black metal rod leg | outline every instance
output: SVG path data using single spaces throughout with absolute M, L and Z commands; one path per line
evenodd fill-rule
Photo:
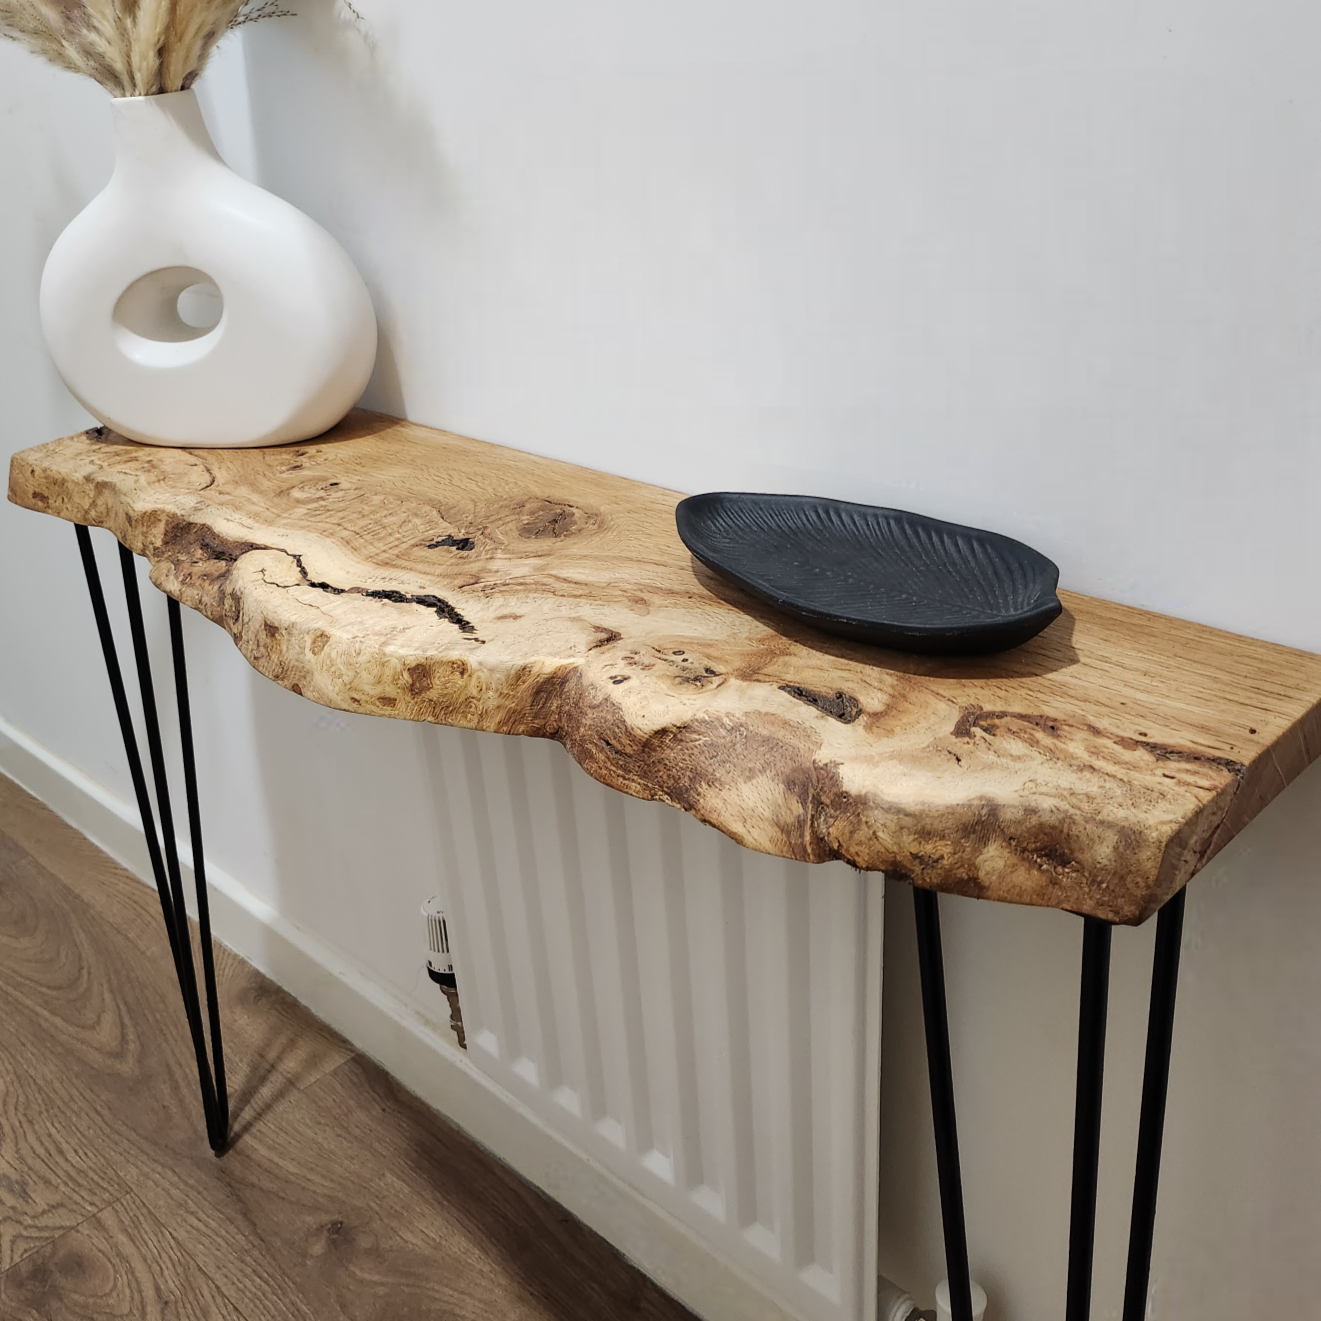
M 196 1057 L 209 1143 L 219 1155 L 228 1140 L 228 1110 L 210 934 L 204 887 L 204 862 L 196 870 L 199 892 L 199 919 L 206 913 L 202 934 L 215 1075 L 208 1060 L 171 811 L 168 786 L 132 555 L 121 547 L 122 568 L 161 827 L 159 835 L 106 606 L 100 576 L 87 527 L 76 526 L 78 543 L 157 890 Z M 175 644 L 176 679 L 185 752 L 185 777 L 188 787 L 191 834 L 195 859 L 202 859 L 191 729 L 187 703 L 186 674 L 181 677 L 182 639 L 173 637 L 177 621 L 172 617 L 172 640 Z
M 153 875 L 155 879 L 177 974 L 179 957 L 172 903 L 138 745 L 106 608 L 104 595 L 88 529 L 77 524 L 76 532 L 92 605 L 135 794 L 142 822 Z
M 201 825 L 180 603 L 172 598 L 167 598 L 183 766 L 205 991 L 207 998 L 216 1109 L 215 1126 L 221 1150 L 228 1139 L 229 1112 L 210 914 Z
M 972 1321 L 973 1315 L 965 1219 L 956 1120 L 939 914 L 938 893 L 913 887 L 914 902 L 932 1108 L 952 1321 Z
M 1122 1321 L 1145 1321 L 1171 1054 L 1186 892 L 1181 889 L 1160 911 L 1157 924 L 1132 1213 Z
M 1065 1321 L 1086 1321 L 1090 1314 L 1098 1176 L 1104 1064 L 1112 926 L 1094 917 L 1085 917 L 1084 928 L 1080 1007 L 1067 1291 Z
M 134 558 L 128 549 L 120 544 L 119 553 L 157 805 L 168 880 L 172 903 L 165 920 L 174 920 L 178 953 L 177 970 L 195 1055 L 209 1141 L 213 1151 L 220 1152 L 226 1146 L 228 1124 L 217 1091 L 207 1051 L 174 826 L 167 773 L 157 711 Z M 192 742 L 185 674 L 180 703 L 181 733 L 186 744 L 185 767 L 194 790 L 189 802 L 190 809 L 195 807 L 195 769 L 190 776 Z M 213 975 L 209 990 L 209 1013 L 213 1026 L 218 1020 Z M 209 915 L 203 944 L 204 962 L 210 962 Z M 200 824 L 194 811 L 190 823 L 194 839 L 200 842 Z M 219 1039 L 212 1031 L 216 1056 L 221 1059 Z M 176 660 L 182 647 L 181 626 L 177 640 Z M 178 622 L 172 619 L 172 644 Z

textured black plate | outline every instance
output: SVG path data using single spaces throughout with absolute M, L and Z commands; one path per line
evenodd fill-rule
M 679 535 L 693 555 L 715 573 L 774 606 L 829 632 L 905 651 L 938 654 L 984 654 L 1012 648 L 1035 636 L 1060 614 L 1057 565 L 1038 552 L 1012 538 L 903 511 L 815 497 L 710 492 L 685 499 L 675 509 Z

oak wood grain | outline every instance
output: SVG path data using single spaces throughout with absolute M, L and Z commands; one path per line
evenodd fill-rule
M 68 1111 L 61 1113 L 51 1108 L 50 1097 L 61 1088 L 48 1059 L 28 1057 L 21 1068 L 15 1053 L 0 1050 L 0 1274 L 125 1195 L 127 1190 L 104 1151 L 81 1135 Z M 33 933 L 35 913 L 11 902 L 4 878 L 4 854 L 0 850 L 0 924 Z
M 1064 616 L 1031 643 L 996 658 L 918 658 L 840 641 L 776 615 L 697 567 L 675 534 L 673 492 L 360 411 L 317 441 L 276 449 L 181 451 L 135 445 L 111 434 L 81 433 L 14 456 L 8 495 L 21 506 L 109 530 L 150 563 L 154 583 L 225 628 L 258 671 L 295 692 L 337 709 L 557 739 L 602 783 L 687 810 L 753 849 L 810 862 L 833 859 L 909 877 L 920 886 L 1137 922 L 1155 910 L 1321 752 L 1321 657 L 1066 592 Z
M 100 1212 L 0 1276 L 0 1314 L 8 1321 L 163 1321 L 246 1321 L 209 1277 L 201 1271 L 166 1228 L 131 1194 Z
M 474 1312 L 474 1318 L 526 1310 L 547 1317 L 633 1317 L 664 1321 L 675 1316 L 676 1303 L 638 1272 L 601 1271 L 599 1238 L 559 1205 L 536 1191 L 449 1125 L 437 1122 L 436 1114 L 376 1063 L 360 1055 L 328 1075 L 310 1096 L 335 1133 L 361 1143 L 375 1161 L 396 1172 L 413 1201 L 432 1221 L 443 1220 L 447 1234 L 481 1245 L 484 1254 L 500 1264 L 495 1276 L 500 1289 L 490 1313 Z
M 14 782 L 0 775 L 0 833 L 56 877 L 99 916 L 123 935 L 139 953 L 163 967 L 170 967 L 169 943 L 156 893 Z M 230 1053 L 262 1061 L 263 1072 L 273 1072 L 301 1089 L 353 1055 L 353 1048 L 290 995 L 218 941 L 214 944 L 221 1013 Z M 235 1091 L 240 1100 L 252 1094 L 253 1077 Z M 198 938 L 195 922 L 189 922 L 195 945 Z M 195 966 L 200 967 L 200 952 L 195 954 Z
M 257 1032 L 232 1047 L 237 1141 L 223 1160 L 214 1159 L 203 1140 L 195 1074 L 168 948 L 133 933 L 140 896 L 152 891 L 83 844 L 11 788 L 0 794 L 0 817 L 12 823 L 25 813 L 49 860 L 87 857 L 94 867 L 92 890 L 123 891 L 95 908 L 81 892 L 87 878 L 66 881 L 0 833 L 0 1096 L 7 1108 L 21 1078 L 20 1118 L 38 1108 L 51 1122 L 40 1149 L 57 1148 L 70 1181 L 63 1220 L 15 1224 L 9 1241 L 33 1244 L 0 1279 L 0 1316 L 57 1320 L 108 1315 L 153 1317 L 172 1280 L 186 1280 L 198 1311 L 163 1314 L 231 1320 L 225 1304 L 243 1321 L 505 1321 L 581 1321 L 580 1298 L 605 1300 L 595 1317 L 682 1321 L 690 1315 L 600 1239 L 355 1055 L 294 1084 L 256 1050 L 283 1050 L 285 1042 Z M 0 1137 L 0 1152 L 21 1175 L 33 1162 L 31 1137 L 17 1144 Z M 137 1247 L 124 1243 L 123 1215 L 148 1217 L 131 1235 Z M 163 1283 L 159 1297 L 143 1281 L 157 1274 Z M 88 1172 L 89 1153 L 105 1165 Z
M 83 1141 L 71 1140 L 68 1118 L 49 1111 L 50 1088 L 39 1086 L 30 1072 L 5 1071 L 0 1087 L 0 1274 L 124 1195 L 126 1190 L 103 1153 Z
M 23 925 L 0 921 L 0 1055 L 22 1070 L 48 1070 L 51 1103 L 82 1141 L 105 1153 L 120 1180 L 185 1246 L 202 1245 L 196 1258 L 245 1317 L 278 1317 L 282 1321 L 315 1321 L 317 1313 L 305 1304 L 302 1290 L 259 1236 L 250 1232 L 244 1213 L 242 1163 L 236 1157 L 267 1117 L 299 1092 L 272 1062 L 226 1044 L 237 1150 L 218 1162 L 200 1139 L 201 1114 L 191 1048 L 168 950 L 151 958 L 34 860 L 9 854 L 0 868 L 9 910 L 32 915 Z M 152 893 L 135 879 L 119 883 Z

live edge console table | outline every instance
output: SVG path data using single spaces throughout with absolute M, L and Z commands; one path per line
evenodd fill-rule
M 211 1146 L 224 1150 L 228 1126 L 179 603 L 223 626 L 256 670 L 299 695 L 340 710 L 558 740 L 593 777 L 628 794 L 680 807 L 752 849 L 810 863 L 838 859 L 913 882 L 946 1254 L 954 1321 L 972 1319 L 938 910 L 938 892 L 1065 909 L 1082 918 L 1082 973 L 1066 1321 L 1089 1315 L 1110 942 L 1113 925 L 1158 921 L 1123 1321 L 1142 1321 L 1145 1313 L 1186 882 L 1321 752 L 1321 657 L 1067 592 L 1063 616 L 1031 643 L 992 658 L 918 658 L 841 641 L 779 616 L 713 578 L 685 551 L 674 529 L 675 492 L 359 411 L 317 441 L 270 449 L 184 451 L 140 446 L 98 429 L 23 451 L 11 461 L 11 501 L 74 522 L 193 1040 Z M 152 582 L 167 595 L 202 950 L 208 1051 L 132 554 L 148 558 Z M 97 525 L 118 537 L 156 806 L 154 813 L 88 531 Z

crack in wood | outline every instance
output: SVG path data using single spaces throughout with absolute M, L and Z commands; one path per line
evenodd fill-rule
M 779 690 L 845 724 L 850 724 L 856 721 L 862 712 L 861 703 L 849 693 L 839 690 L 832 693 L 826 693 L 791 684 L 781 684 Z
M 1220 768 L 1241 779 L 1247 769 L 1246 764 L 1235 759 L 1212 754 L 1196 752 L 1153 741 L 1136 739 L 1121 738 L 1117 740 L 1119 746 L 1129 750 L 1141 749 L 1148 752 L 1158 761 L 1208 765 Z
M 373 599 L 402 604 L 414 604 L 423 606 L 434 611 L 441 620 L 455 625 L 464 635 L 475 635 L 477 631 L 475 626 L 447 601 L 438 595 L 426 593 L 406 593 L 395 589 L 383 588 L 341 587 L 322 581 L 312 580 L 304 566 L 301 554 L 284 551 L 294 562 L 306 586 L 335 595 L 358 595 Z
M 1004 720 L 1013 720 L 1033 726 L 1050 735 L 1058 737 L 1060 723 L 1056 718 L 1041 714 L 1006 711 L 988 711 L 978 706 L 970 706 L 963 709 L 952 731 L 953 737 L 967 739 L 973 736 L 974 731 L 979 730 L 994 738 L 996 733 L 995 724 Z
M 274 551 L 290 558 L 297 568 L 304 585 L 335 595 L 356 595 L 403 604 L 416 604 L 430 609 L 444 622 L 453 624 L 462 633 L 475 638 L 477 628 L 445 598 L 432 593 L 410 593 L 388 588 L 341 587 L 324 581 L 312 580 L 304 564 L 302 555 L 283 548 L 255 542 L 227 538 L 203 524 L 178 519 L 167 528 L 163 541 L 177 560 L 182 554 L 194 559 L 199 557 L 209 562 L 233 565 L 252 551 Z M 270 581 L 263 569 L 262 580 L 273 586 L 281 585 Z

